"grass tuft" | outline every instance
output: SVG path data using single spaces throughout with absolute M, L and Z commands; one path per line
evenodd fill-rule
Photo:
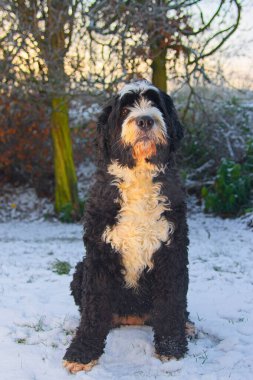
M 68 275 L 71 269 L 71 265 L 66 261 L 61 261 L 57 259 L 52 265 L 52 270 L 53 272 L 58 274 L 59 275 Z
M 16 341 L 15 342 L 19 344 L 26 344 L 27 343 L 26 338 L 18 338 L 14 340 Z

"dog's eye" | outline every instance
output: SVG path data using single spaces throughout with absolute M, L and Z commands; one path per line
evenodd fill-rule
M 129 114 L 129 109 L 127 107 L 123 107 L 121 111 L 121 116 L 123 117 L 127 116 L 128 112 Z

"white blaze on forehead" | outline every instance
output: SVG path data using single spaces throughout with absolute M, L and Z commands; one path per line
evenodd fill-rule
M 135 83 L 130 83 L 124 86 L 119 92 L 120 98 L 124 96 L 125 94 L 133 92 L 139 92 L 141 93 L 149 89 L 159 92 L 159 90 L 149 82 L 142 80 L 144 81 L 133 82 Z
M 162 124 L 164 124 L 163 116 L 161 112 L 158 108 L 153 105 L 151 101 L 142 97 L 140 100 L 135 102 L 133 106 L 129 107 L 130 112 L 128 116 L 128 118 L 135 118 L 141 116 L 149 116 L 154 118 L 154 120 L 159 122 Z

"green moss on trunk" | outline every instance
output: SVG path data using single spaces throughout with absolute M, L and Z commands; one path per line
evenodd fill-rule
M 52 99 L 51 132 L 53 141 L 54 153 L 54 162 L 55 184 L 55 209 L 58 214 L 68 205 L 72 205 L 73 213 L 73 217 L 78 216 L 79 214 L 79 205 L 76 173 L 73 158 L 72 146 L 69 126 L 68 111 L 68 105 L 66 100 L 62 97 Z

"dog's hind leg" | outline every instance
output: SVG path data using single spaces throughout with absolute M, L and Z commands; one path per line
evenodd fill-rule
M 87 271 L 85 271 L 82 283 L 82 303 L 81 320 L 75 336 L 65 354 L 63 364 L 66 369 L 73 373 L 83 370 L 88 371 L 94 365 L 103 352 L 107 335 L 111 327 L 112 321 L 112 313 L 110 301 L 110 291 L 113 287 L 111 283 L 111 279 L 107 271 L 102 268 L 97 262 L 93 263 L 90 263 Z

